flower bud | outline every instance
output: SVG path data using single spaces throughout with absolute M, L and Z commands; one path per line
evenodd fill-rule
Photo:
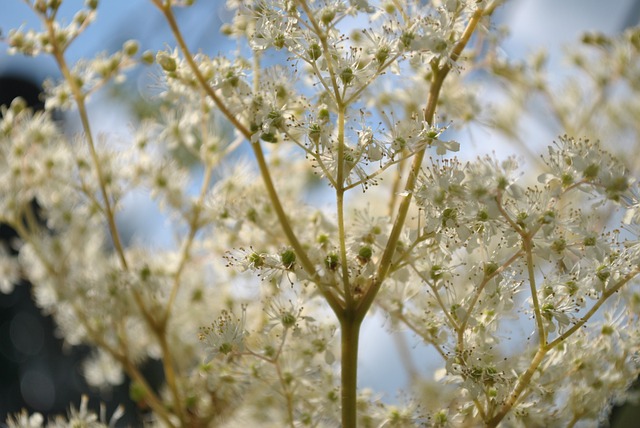
M 155 57 L 152 51 L 146 50 L 141 56 L 141 58 L 142 62 L 148 65 L 150 65 L 154 63 L 155 61 Z
M 350 67 L 346 67 L 348 68 L 343 69 L 340 74 L 339 76 L 342 81 L 345 85 L 347 85 L 351 83 L 354 77 L 354 73 L 352 69 Z
M 169 72 L 175 72 L 177 69 L 177 64 L 176 59 L 172 57 L 166 52 L 162 51 L 157 53 L 156 58 L 157 63 L 159 64 L 164 71 Z
M 82 26 L 88 18 L 89 14 L 88 12 L 84 10 L 80 10 L 74 15 L 73 20 L 78 26 Z
M 296 259 L 296 255 L 294 251 L 292 250 L 286 250 L 281 253 L 281 259 L 282 263 L 286 269 L 291 270 L 295 264 Z
M 326 256 L 325 261 L 325 265 L 329 270 L 334 271 L 336 270 L 339 264 L 339 258 L 337 254 L 335 253 L 331 253 Z
M 322 50 L 320 46 L 316 43 L 313 43 L 309 48 L 307 52 L 309 56 L 310 59 L 315 61 L 315 60 L 319 59 L 322 55 Z
M 127 40 L 123 45 L 123 50 L 125 54 L 126 55 L 130 57 L 134 55 L 138 52 L 139 48 L 139 44 L 137 41 L 133 40 Z
M 326 8 L 322 13 L 321 17 L 321 21 L 325 26 L 329 26 L 334 19 L 336 15 L 336 11 L 332 8 Z
M 365 264 L 371 260 L 373 252 L 372 248 L 369 246 L 364 246 L 359 249 L 357 257 L 358 260 L 361 264 Z

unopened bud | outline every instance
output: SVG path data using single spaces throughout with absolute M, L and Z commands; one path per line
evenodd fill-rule
M 157 63 L 161 66 L 164 71 L 169 72 L 175 72 L 177 69 L 177 63 L 175 59 L 165 52 L 161 51 L 156 55 L 156 59 Z

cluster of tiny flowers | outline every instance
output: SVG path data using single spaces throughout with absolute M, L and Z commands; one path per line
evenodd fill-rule
M 402 246 L 425 250 L 406 256 L 407 268 L 397 287 L 388 287 L 381 305 L 399 322 L 406 325 L 437 350 L 445 361 L 445 375 L 441 379 L 461 385 L 469 400 L 486 401 L 487 408 L 504 402 L 517 381 L 511 366 L 524 355 L 506 358 L 502 343 L 510 319 L 520 319 L 524 313 L 539 321 L 537 335 L 543 335 L 545 344 L 562 340 L 562 358 L 550 357 L 545 364 L 550 372 L 545 390 L 549 389 L 554 370 L 569 370 L 567 353 L 586 358 L 579 337 L 567 336 L 566 332 L 581 324 L 594 305 L 598 306 L 612 293 L 638 274 L 635 241 L 619 242 L 616 233 L 602 232 L 595 228 L 593 218 L 576 208 L 567 208 L 567 202 L 575 199 L 584 191 L 591 205 L 598 206 L 608 201 L 619 202 L 623 207 L 636 207 L 637 201 L 635 185 L 620 162 L 594 144 L 563 138 L 550 152 L 548 172 L 539 177 L 544 186 L 520 187 L 518 165 L 512 158 L 499 162 L 490 157 L 465 164 L 455 161 L 437 161 L 424 171 L 415 198 L 423 213 L 423 229 Z M 568 396 L 554 395 L 555 417 L 598 419 L 607 408 L 606 395 L 625 391 L 629 384 L 621 379 L 607 384 L 599 398 L 579 411 Z M 615 363 L 636 374 L 639 368 L 630 357 L 637 351 L 636 339 L 616 337 L 612 332 L 621 330 L 617 323 L 632 322 L 633 315 L 618 315 L 615 327 L 603 327 L 608 347 L 626 349 Z M 534 398 L 521 403 L 514 414 L 523 421 L 533 421 L 529 406 L 540 406 Z M 525 285 L 539 281 L 539 272 L 543 278 L 528 299 L 529 309 L 522 308 L 513 313 L 522 293 L 531 293 Z M 576 177 L 563 184 L 562 177 Z M 416 281 L 424 285 L 410 287 Z M 543 419 L 547 413 L 536 412 Z M 534 262 L 535 272 L 529 268 Z
M 87 95 L 95 92 L 110 81 L 124 82 L 125 78 L 124 72 L 138 63 L 135 56 L 139 48 L 137 41 L 130 40 L 125 42 L 120 50 L 110 55 L 103 54 L 89 61 L 78 61 L 70 71 L 73 77 L 73 83 L 65 80 L 56 84 L 52 80 L 47 80 L 44 85 L 46 95 L 46 109 L 68 110 L 74 108 L 74 90 L 72 84 Z
M 278 66 L 265 69 L 261 76 L 259 93 L 253 92 L 250 74 L 213 69 L 212 80 L 226 97 L 234 96 L 226 105 L 243 118 L 254 142 L 260 140 L 271 143 L 289 140 L 304 149 L 320 176 L 325 177 L 333 186 L 337 185 L 339 170 L 343 170 L 348 188 L 375 184 L 378 174 L 405 157 L 427 146 L 436 146 L 438 155 L 457 150 L 458 143 L 438 139 L 442 129 L 428 125 L 415 114 L 404 120 L 386 120 L 389 131 L 378 132 L 366 123 L 366 117 L 353 115 L 354 107 L 363 106 L 361 99 L 383 88 L 373 85 L 389 68 L 399 72 L 399 63 L 408 56 L 421 52 L 433 52 L 432 47 L 439 39 L 444 45 L 438 55 L 445 57 L 461 25 L 476 6 L 462 2 L 448 2 L 433 10 L 436 16 L 424 19 L 406 19 L 410 16 L 421 16 L 427 13 L 422 5 L 412 4 L 402 11 L 390 3 L 380 10 L 363 2 L 348 4 L 337 2 L 319 7 L 297 8 L 290 2 L 275 1 L 261 4 L 229 2 L 237 11 L 234 22 L 224 30 L 228 34 L 247 37 L 252 48 L 257 52 L 286 50 L 292 57 L 295 74 L 288 79 L 281 79 L 287 74 Z M 365 12 L 377 27 L 347 36 L 340 33 L 340 22 L 346 17 Z M 311 93 L 305 88 L 304 96 L 298 91 L 302 75 L 315 82 Z M 341 133 L 332 125 L 337 119 L 354 124 Z M 172 73 L 180 74 L 180 61 L 173 60 L 170 67 Z M 440 30 L 453 33 L 437 35 Z M 431 58 L 421 58 L 428 64 Z M 272 76 L 281 76 L 274 82 Z M 380 132 L 385 138 L 376 137 Z
M 446 138 L 448 129 L 476 118 L 480 109 L 467 76 L 480 66 L 461 53 L 472 31 L 485 32 L 484 20 L 501 1 L 471 0 L 348 0 L 227 0 L 235 16 L 221 31 L 243 43 L 234 58 L 189 53 L 177 28 L 178 47 L 139 53 L 139 43 L 127 40 L 117 52 L 66 66 L 64 51 L 96 17 L 97 0 L 89 0 L 66 28 L 54 21 L 61 1 L 33 0 L 26 2 L 43 21 L 43 32 L 12 30 L 7 39 L 11 53 L 52 55 L 63 72 L 63 80 L 45 83 L 45 113 L 32 113 L 19 98 L 0 112 L 0 220 L 16 229 L 21 239 L 0 250 L 0 292 L 9 293 L 22 275 L 32 282 L 35 302 L 54 318 L 67 343 L 97 347 L 81 367 L 90 385 L 105 388 L 132 377 L 131 398 L 154 412 L 152 423 L 165 426 L 230 426 L 244 420 L 266 426 L 338 426 L 348 388 L 338 374 L 338 346 L 344 363 L 358 340 L 348 336 L 350 315 L 358 315 L 357 329 L 371 306 L 388 317 L 391 330 L 409 330 L 433 350 L 441 366 L 432 380 L 416 377 L 414 394 L 400 405 L 387 405 L 373 391 L 351 388 L 359 426 L 458 426 L 493 425 L 534 426 L 600 419 L 638 375 L 640 294 L 635 281 L 640 271 L 640 189 L 622 162 L 595 143 L 566 136 L 549 148 L 539 180 L 525 181 L 517 158 L 482 157 L 467 163 L 446 156 L 461 145 Z M 160 86 L 129 144 L 122 148 L 105 138 L 94 140 L 84 102 L 103 86 L 124 83 L 129 66 L 153 65 Z M 161 249 L 121 236 L 120 221 L 128 197 L 146 193 L 172 226 L 174 248 Z M 65 418 L 51 420 L 51 426 L 109 426 L 113 423 L 91 413 L 85 400 Z M 621 42 L 593 36 L 584 43 L 603 47 L 611 55 L 640 51 L 637 32 L 629 32 Z M 85 134 L 71 141 L 51 118 L 54 109 L 80 113 Z M 150 358 L 162 360 L 166 382 L 159 394 L 148 388 L 138 366 Z M 336 194 L 335 208 L 309 206 L 319 181 Z M 44 425 L 42 415 L 21 413 L 6 420 L 9 427 Z M 172 7 L 191 5 L 191 0 L 152 1 L 171 24 L 176 22 Z M 606 209 L 621 210 L 625 230 L 601 228 Z M 229 156 L 243 143 L 254 152 L 256 163 Z M 484 62 L 498 75 L 509 68 L 488 54 Z M 371 186 L 390 193 L 380 205 Z M 398 217 L 380 214 L 382 204 Z M 351 209 L 367 197 L 366 208 Z M 427 151 L 438 158 L 421 162 Z
M 50 25 L 42 32 L 37 32 L 33 30 L 24 31 L 20 29 L 14 29 L 10 31 L 8 35 L 9 53 L 21 53 L 29 56 L 33 56 L 43 53 L 63 52 L 82 31 L 95 19 L 98 0 L 87 0 L 85 3 L 86 8 L 77 12 L 74 16 L 70 24 L 65 27 L 61 28 L 59 24 L 51 19 L 55 16 L 62 2 L 57 0 L 50 1 L 42 0 L 29 0 L 27 2 L 32 9 L 43 16 L 49 18 Z
M 110 428 L 116 426 L 117 421 L 124 415 L 124 408 L 118 407 L 109 420 L 106 420 L 106 413 L 104 408 L 99 416 L 88 408 L 89 401 L 87 396 L 82 396 L 81 400 L 80 407 L 76 408 L 72 405 L 69 410 L 68 417 L 58 416 L 46 422 L 43 416 L 39 413 L 35 413 L 28 415 L 26 411 L 20 413 L 9 417 L 6 422 L 8 428 L 39 428 L 43 427 L 56 428 L 75 426 L 98 428 Z

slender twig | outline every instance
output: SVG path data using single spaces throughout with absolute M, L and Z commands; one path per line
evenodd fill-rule
M 314 160 L 328 181 L 331 187 L 337 187 L 335 179 L 327 168 L 325 164 L 322 160 L 320 153 L 311 149 L 304 144 L 296 137 L 286 130 L 283 130 L 284 134 L 294 143 L 303 150 L 309 156 Z
M 536 282 L 535 267 L 533 259 L 533 245 L 531 237 L 526 237 L 523 241 L 523 246 L 526 256 L 527 272 L 532 300 L 534 313 L 539 337 L 539 345 L 542 349 L 546 344 L 546 332 L 544 325 L 542 311 L 538 297 Z
M 378 69 L 364 82 L 360 86 L 360 87 L 351 93 L 348 98 L 344 100 L 344 104 L 349 104 L 358 98 L 364 90 L 368 88 L 388 67 L 394 63 L 400 58 L 402 57 L 402 53 L 398 53 L 393 56 L 385 61 L 384 63 L 379 65 Z
M 460 325 L 460 330 L 464 331 L 470 318 L 472 312 L 475 306 L 478 301 L 481 294 L 487 284 L 494 278 L 502 273 L 506 268 L 512 264 L 524 254 L 521 249 L 514 254 L 491 274 L 485 276 L 481 282 L 478 286 L 473 296 L 472 300 L 467 309 L 464 317 Z
M 342 100 L 335 70 L 333 68 L 332 55 L 328 45 L 326 33 L 322 29 L 320 25 L 315 18 L 306 0 L 298 0 L 299 4 L 306 14 L 308 19 L 312 26 L 315 34 L 318 36 L 326 63 L 327 63 L 327 68 L 331 81 L 335 100 L 338 105 L 342 104 Z
M 420 272 L 413 264 L 409 264 L 414 271 L 430 288 L 435 297 L 437 302 L 446 318 L 451 328 L 457 331 L 461 330 L 457 321 L 453 317 L 450 312 L 449 308 L 447 308 L 438 290 L 434 284 L 426 277 L 424 273 Z
M 314 281 L 339 320 L 344 318 L 343 307 L 344 303 L 340 301 L 330 288 L 321 282 L 315 267 L 293 230 L 289 220 L 286 215 L 275 187 L 259 141 L 250 143 L 268 195 L 283 230 L 300 261 L 301 265 Z M 151 0 L 159 8 L 165 17 L 189 67 L 194 74 L 199 84 L 216 105 L 222 113 L 247 140 L 251 141 L 252 134 L 226 106 L 206 80 L 195 61 L 181 33 L 169 4 L 164 5 L 158 0 Z M 348 390 L 349 395 L 353 394 L 353 403 L 351 407 L 355 413 L 356 386 L 354 381 L 352 391 Z M 350 343 L 355 344 L 357 350 L 357 331 L 355 337 L 350 339 Z M 323 49 L 328 53 L 325 37 L 323 41 Z M 337 89 L 337 83 L 332 73 L 333 87 Z M 343 370 L 343 376 L 350 374 Z
M 517 403 L 524 390 L 528 387 L 531 379 L 546 355 L 549 351 L 564 341 L 588 322 L 604 303 L 608 299 L 625 285 L 640 274 L 640 268 L 636 268 L 627 274 L 615 284 L 604 291 L 598 300 L 589 310 L 586 314 L 582 317 L 569 329 L 552 341 L 539 347 L 527 370 L 519 377 L 514 389 L 500 409 L 487 423 L 487 427 L 495 427 Z
M 351 307 L 353 303 L 353 297 L 349 277 L 349 267 L 347 258 L 346 243 L 346 237 L 344 212 L 345 154 L 345 134 L 346 106 L 340 106 L 338 112 L 338 160 L 335 191 L 336 195 L 336 205 L 339 239 L 342 278 L 345 300 L 347 307 Z
M 426 151 L 426 146 L 416 153 L 411 166 L 404 189 L 404 193 L 398 209 L 392 230 L 389 236 L 385 250 L 380 260 L 377 272 L 374 280 L 361 300 L 358 309 L 358 317 L 364 317 L 376 296 L 382 283 L 389 272 L 400 236 L 406 220 L 411 204 L 413 193 Z M 483 16 L 484 12 L 481 8 L 475 11 L 469 21 L 460 39 L 454 47 L 447 62 L 434 72 L 424 115 L 425 120 L 429 125 L 433 124 L 437 104 L 444 81 L 452 67 L 452 63 L 458 59 Z
M 173 276 L 173 283 L 169 298 L 166 305 L 164 314 L 160 321 L 161 324 L 166 325 L 171 313 L 172 308 L 180 286 L 182 274 L 189 260 L 190 251 L 192 247 L 196 233 L 199 229 L 201 211 L 212 176 L 213 168 L 212 164 L 205 167 L 204 177 L 202 181 L 199 198 L 195 203 L 189 221 L 189 232 L 183 244 L 178 266 Z
M 105 212 L 111 237 L 117 254 L 124 269 L 128 268 L 124 250 L 115 221 L 115 214 L 110 197 L 106 188 L 106 181 L 101 162 L 97 153 L 89 120 L 86 108 L 86 96 L 71 72 L 64 57 L 64 52 L 56 42 L 57 38 L 54 23 L 51 19 L 45 19 L 45 23 L 51 40 L 51 52 L 61 72 L 71 91 L 78 110 L 86 141 L 89 148 L 91 157 L 96 174 L 105 209 Z
M 290 222 L 286 214 L 275 186 L 259 140 L 250 144 L 270 201 L 285 235 L 293 248 L 302 267 L 318 286 L 331 308 L 338 314 L 341 310 L 341 303 L 320 280 L 314 264 L 309 257 L 304 247 L 293 230 Z M 201 87 L 214 103 L 223 115 L 247 140 L 251 141 L 252 133 L 225 104 L 216 93 L 202 73 L 183 37 L 172 10 L 170 4 L 164 4 L 159 0 L 151 0 L 163 14 L 190 69 Z
M 567 339 L 570 336 L 583 326 L 600 308 L 612 295 L 616 293 L 625 285 L 640 274 L 640 268 L 637 268 L 626 274 L 622 279 L 612 286 L 606 289 L 595 304 L 591 307 L 587 313 L 583 316 L 568 329 L 548 344 L 547 348 L 551 349 Z
M 376 304 L 386 311 L 388 313 L 393 313 L 394 318 L 401 322 L 405 325 L 414 333 L 427 343 L 433 346 L 440 356 L 446 361 L 448 357 L 445 351 L 429 336 L 423 332 L 423 330 L 412 321 L 402 312 L 395 311 L 387 307 L 386 307 L 384 303 L 380 301 L 376 301 Z

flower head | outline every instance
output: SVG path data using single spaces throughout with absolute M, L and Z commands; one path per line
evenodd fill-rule
M 202 327 L 198 338 L 206 344 L 206 350 L 208 361 L 220 354 L 227 355 L 244 351 L 244 340 L 248 333 L 245 329 L 246 317 L 246 306 L 242 305 L 242 317 L 238 319 L 234 319 L 233 314 L 226 310 L 223 310 L 217 320 L 213 322 L 210 326 Z

